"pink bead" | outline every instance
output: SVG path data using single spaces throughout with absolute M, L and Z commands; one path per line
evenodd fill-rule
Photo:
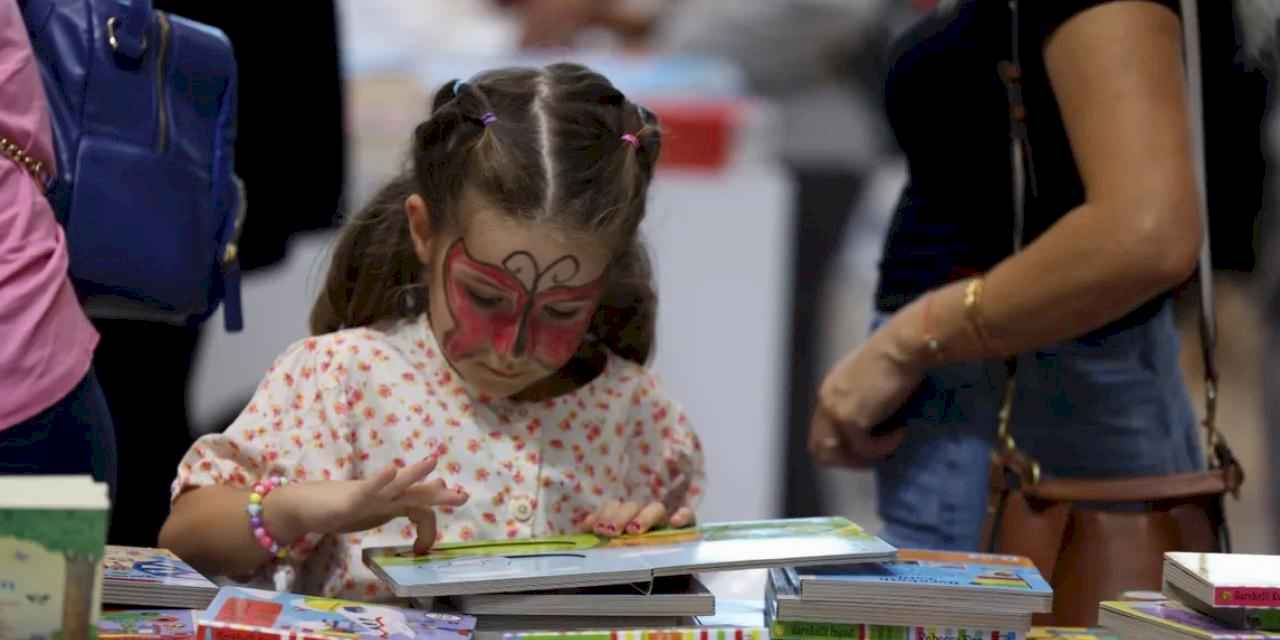
M 265 529 L 261 527 L 254 529 L 254 536 L 260 539 L 269 537 Z
M 269 478 L 264 480 L 261 484 L 266 492 L 271 491 L 274 487 L 273 481 Z
M 258 538 L 258 541 L 261 547 L 265 549 L 270 549 L 274 541 L 269 537 L 263 536 Z
M 265 487 L 262 483 L 254 484 L 252 491 L 259 495 L 264 495 L 267 493 L 267 489 Z

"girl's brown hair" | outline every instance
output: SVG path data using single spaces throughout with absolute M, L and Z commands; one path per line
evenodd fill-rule
M 656 298 L 649 261 L 637 230 L 646 210 L 646 194 L 660 150 L 661 137 L 654 115 L 630 101 L 603 76 L 577 64 L 559 64 L 540 69 L 511 68 L 487 72 L 465 82 L 449 82 L 435 94 L 430 117 L 413 132 L 410 168 L 383 187 L 340 231 L 325 284 L 309 316 L 313 335 L 420 315 L 426 307 L 425 269 L 414 250 L 403 203 L 415 192 L 427 201 L 432 231 L 460 228 L 459 205 L 465 189 L 512 216 L 574 230 L 607 234 L 616 247 L 609 269 L 609 284 L 594 316 L 587 336 L 627 359 L 644 364 L 653 350 Z

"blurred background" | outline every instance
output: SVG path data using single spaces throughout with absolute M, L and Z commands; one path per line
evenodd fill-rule
M 661 301 L 656 369 L 675 397 L 681 398 L 708 451 L 709 491 L 701 518 L 715 520 L 842 513 L 874 531 L 874 482 L 869 473 L 818 471 L 809 463 L 803 447 L 812 400 L 824 370 L 866 336 L 881 240 L 906 173 L 881 115 L 881 92 L 888 42 L 931 4 L 925 0 L 555 0 L 342 0 L 307 3 L 308 11 L 335 12 L 345 145 L 345 176 L 339 201 L 321 211 L 299 211 L 284 198 L 261 199 L 250 207 L 250 220 L 320 219 L 290 233 L 281 259 L 249 272 L 245 285 L 246 332 L 228 336 L 214 320 L 202 336 L 189 413 L 199 432 L 222 429 L 246 401 L 274 354 L 306 333 L 306 315 L 323 274 L 329 244 L 345 207 L 357 206 L 402 163 L 410 130 L 427 114 L 429 96 L 443 83 L 497 66 L 573 60 L 595 66 L 632 98 L 658 112 L 668 133 L 645 228 L 656 263 Z M 1233 194 L 1211 201 L 1219 269 L 1221 421 L 1249 475 L 1239 500 L 1229 506 L 1237 552 L 1280 553 L 1280 477 L 1272 479 L 1273 434 L 1263 418 L 1264 382 L 1279 373 L 1265 365 L 1270 306 L 1265 245 L 1271 189 L 1252 155 L 1269 154 L 1279 144 L 1258 108 L 1258 119 L 1233 119 L 1237 129 L 1209 123 L 1209 145 L 1236 134 L 1252 145 L 1238 176 L 1210 175 L 1210 190 Z M 1200 398 L 1194 288 L 1182 298 L 1185 375 Z M 1240 69 L 1236 85 L 1209 88 L 1267 94 L 1260 74 Z M 304 84 L 293 88 L 291 109 L 307 109 L 313 98 Z M 1237 153 L 1229 143 L 1219 143 L 1217 153 Z M 288 188 L 306 190 L 314 186 L 294 181 Z M 280 150 L 262 148 L 264 159 Z

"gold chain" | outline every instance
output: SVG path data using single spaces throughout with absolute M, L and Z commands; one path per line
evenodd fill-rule
M 4 137 L 0 135 L 0 152 L 24 168 L 40 186 L 43 191 L 48 182 L 44 163 L 28 155 L 21 147 Z

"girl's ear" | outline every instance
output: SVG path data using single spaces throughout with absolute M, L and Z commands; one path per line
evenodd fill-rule
M 404 204 L 405 214 L 408 220 L 415 252 L 421 263 L 430 266 L 432 258 L 432 231 L 428 214 L 428 205 L 420 195 L 414 194 L 407 197 Z

